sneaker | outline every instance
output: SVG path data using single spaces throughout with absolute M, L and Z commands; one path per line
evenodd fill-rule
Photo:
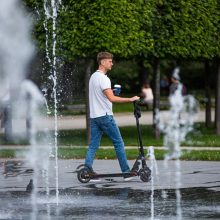
M 100 182 L 102 180 L 99 178 L 94 178 L 89 180 L 91 181 L 89 182 Z
M 124 174 L 123 178 L 124 176 L 124 181 L 129 181 L 135 178 L 133 177 L 135 176 L 131 176 L 131 174 Z
M 129 177 L 124 177 L 124 181 L 129 181 L 135 178 L 133 177 L 135 176 L 131 176 Z
M 92 178 L 91 177 L 90 182 L 100 182 L 101 180 L 101 179 L 97 177 L 96 178 Z M 93 172 L 94 175 L 98 174 L 94 172 Z

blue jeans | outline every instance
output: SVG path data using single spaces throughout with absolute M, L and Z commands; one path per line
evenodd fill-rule
M 91 118 L 90 121 L 91 134 L 91 138 L 88 150 L 86 156 L 85 163 L 87 166 L 92 168 L 94 157 L 95 159 L 95 154 L 100 145 L 100 143 L 103 133 L 107 134 L 108 136 L 112 141 L 114 145 L 115 150 L 120 166 L 122 172 L 129 172 L 130 170 L 129 166 L 128 165 L 126 156 L 124 148 L 124 143 L 122 138 L 118 127 L 116 124 L 114 119 L 112 115 L 106 115 L 101 117 L 95 118 Z

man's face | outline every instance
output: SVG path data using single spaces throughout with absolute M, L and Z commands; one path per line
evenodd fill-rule
M 113 65 L 113 63 L 112 59 L 103 59 L 101 62 L 101 64 L 106 70 L 107 71 L 111 70 Z

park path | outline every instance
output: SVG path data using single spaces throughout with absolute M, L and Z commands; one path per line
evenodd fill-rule
M 57 121 L 58 130 L 62 130 L 81 129 L 85 129 L 86 127 L 86 119 L 85 115 L 77 115 L 75 116 L 58 116 L 58 123 Z M 136 124 L 133 112 L 129 113 L 116 113 L 115 112 L 114 117 L 119 127 L 128 126 L 133 126 Z M 54 117 L 50 116 L 48 117 L 41 118 L 39 122 L 38 121 L 39 130 L 54 130 L 55 126 Z M 13 130 L 15 133 L 18 132 L 24 132 L 26 128 L 25 119 L 21 119 L 17 120 L 13 120 Z M 152 111 L 147 111 L 149 112 L 142 112 L 142 115 L 140 119 L 140 124 L 145 125 L 149 125 L 153 123 L 153 118 Z M 197 115 L 195 122 L 204 122 L 205 120 L 205 113 L 204 111 L 200 111 Z M 164 119 L 168 117 L 168 111 L 161 111 L 160 114 L 161 114 L 161 118 Z M 214 119 L 214 110 L 212 113 L 212 122 Z M 4 131 L 1 127 L 0 129 L 0 134 Z
M 85 115 L 80 115 L 76 116 L 59 116 L 58 119 L 58 131 L 61 130 L 78 129 L 82 129 L 86 128 L 86 122 Z M 128 126 L 134 126 L 136 122 L 135 121 L 135 117 L 134 119 L 133 113 L 117 113 L 115 114 L 114 115 L 115 119 L 119 127 Z M 39 123 L 42 129 L 54 130 L 54 117 L 49 117 L 41 119 L 40 123 Z M 152 112 L 142 112 L 142 116 L 140 119 L 140 124 L 145 124 L 149 125 L 153 123 L 153 119 Z M 220 151 L 220 147 L 197 147 L 199 148 L 193 147 L 186 147 L 184 146 L 180 149 L 185 150 L 183 149 L 190 150 L 215 150 Z M 204 111 L 200 111 L 197 116 L 196 121 L 197 122 L 204 122 L 205 120 L 205 113 Z M 8 146 L 10 145 L 5 146 L 1 145 L 1 149 L 16 149 L 25 148 L 28 146 Z M 161 111 L 161 115 L 163 119 L 164 118 L 167 117 L 168 111 Z M 19 124 L 20 125 L 16 128 L 21 131 L 21 127 L 22 125 L 24 130 L 25 128 L 25 123 L 23 119 L 23 122 Z M 62 148 L 71 147 L 77 148 L 77 146 L 58 146 Z M 126 146 L 127 149 L 131 148 L 138 148 L 135 146 Z M 102 148 L 113 148 L 113 146 L 105 146 Z M 214 120 L 214 112 L 212 112 L 212 120 Z M 161 146 L 157 148 L 161 149 Z
M 75 129 L 81 129 L 86 128 L 86 119 L 84 115 L 80 115 L 82 116 L 62 116 L 58 117 L 58 130 Z M 129 113 L 118 113 L 114 114 L 114 117 L 119 127 L 128 126 L 134 126 L 136 122 L 134 117 L 133 112 Z M 142 124 L 149 125 L 153 123 L 153 116 L 151 111 L 147 111 L 149 112 L 142 112 L 142 115 L 140 119 L 140 124 Z M 48 117 L 50 118 L 46 118 L 42 121 L 41 125 L 47 126 L 49 130 L 53 129 L 54 127 L 54 118 L 52 117 Z M 205 120 L 205 113 L 204 111 L 200 111 L 197 116 L 196 121 L 197 122 L 204 122 Z M 162 118 L 166 118 L 168 114 L 168 111 L 161 111 L 161 116 Z M 214 120 L 214 112 L 212 112 L 212 120 Z

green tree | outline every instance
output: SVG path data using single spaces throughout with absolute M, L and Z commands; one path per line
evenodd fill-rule
M 217 63 L 216 74 L 216 87 L 215 104 L 215 120 L 216 134 L 220 135 L 220 35 L 219 37 L 220 29 L 220 25 L 219 27 L 220 21 L 220 3 L 218 0 L 217 2 L 217 9 L 215 12 L 215 16 L 216 22 L 215 20 L 216 25 L 216 29 L 215 36 L 213 39 L 213 40 L 215 47 L 215 62 Z
M 143 48 L 147 49 L 151 43 L 151 39 L 146 35 L 146 31 L 140 29 L 140 16 L 139 12 L 140 8 L 135 2 L 126 0 L 109 0 L 105 1 L 99 0 L 94 1 L 80 0 L 69 0 L 67 1 L 63 1 L 63 9 L 60 13 L 58 29 L 58 37 L 61 47 L 61 54 L 65 54 L 69 58 L 82 58 L 95 57 L 99 51 L 110 51 L 118 57 L 125 58 L 133 56 L 139 53 Z
M 58 32 L 58 38 L 60 45 L 60 55 L 64 56 L 68 59 L 84 58 L 87 59 L 86 73 L 85 77 L 86 81 L 85 85 L 88 92 L 88 80 L 93 68 L 94 64 L 93 60 L 99 51 L 108 51 L 112 53 L 117 57 L 122 58 L 127 58 L 132 57 L 138 54 L 143 50 L 148 51 L 152 44 L 149 32 L 147 32 L 141 28 L 141 24 L 140 22 L 141 16 L 140 12 L 143 1 L 113 0 L 102 1 L 102 0 L 91 1 L 81 0 L 73 0 L 69 1 L 63 1 L 63 8 L 60 13 L 59 17 Z M 89 115 L 88 102 L 87 103 L 87 123 L 89 119 Z M 146 12 L 145 17 L 146 19 L 147 14 Z
M 99 0 L 94 1 L 90 0 L 62 0 L 62 6 L 59 11 L 57 32 L 58 42 L 58 53 L 60 58 L 71 61 L 75 59 L 87 59 L 87 73 L 86 77 L 87 80 L 93 68 L 93 64 L 92 60 L 100 50 L 106 50 L 112 52 L 116 57 L 123 58 L 137 57 L 142 59 L 140 63 L 143 63 L 143 59 L 153 60 L 154 68 L 155 84 L 154 88 L 155 98 L 154 109 L 159 108 L 159 104 L 160 90 L 159 86 L 160 78 L 160 59 L 173 59 L 179 61 L 185 59 L 210 61 L 214 57 L 219 58 L 219 47 L 220 43 L 219 38 L 219 2 L 215 0 L 123 0 L 119 1 L 115 0 L 109 0 L 105 1 Z M 41 49 L 45 47 L 45 31 L 43 27 L 44 15 L 43 0 L 26 0 L 27 5 L 34 11 L 38 21 L 35 31 L 35 35 Z M 216 110 L 220 108 L 220 104 L 216 104 Z M 49 28 L 52 23 L 48 22 Z M 217 89 L 220 87 L 218 83 Z M 216 95 L 216 103 L 218 99 Z
M 153 25 L 152 34 L 154 41 L 154 45 L 153 56 L 160 58 L 184 58 L 188 59 L 209 58 L 213 57 L 215 49 L 215 45 L 213 43 L 213 37 L 215 34 L 217 29 L 216 18 L 215 11 L 216 13 L 217 1 L 215 0 L 159 0 L 155 2 L 155 8 L 153 20 Z
M 214 55 L 216 49 L 213 43 L 217 29 L 216 14 L 217 0 L 212 0 L 158 0 L 153 2 L 154 6 L 152 21 L 152 27 L 151 32 L 154 44 L 153 49 L 149 55 L 149 57 L 154 58 L 154 71 L 155 79 L 154 94 L 155 92 L 154 111 L 159 108 L 159 103 L 160 91 L 159 87 L 160 77 L 160 59 L 173 59 L 177 60 L 188 59 L 211 59 Z

